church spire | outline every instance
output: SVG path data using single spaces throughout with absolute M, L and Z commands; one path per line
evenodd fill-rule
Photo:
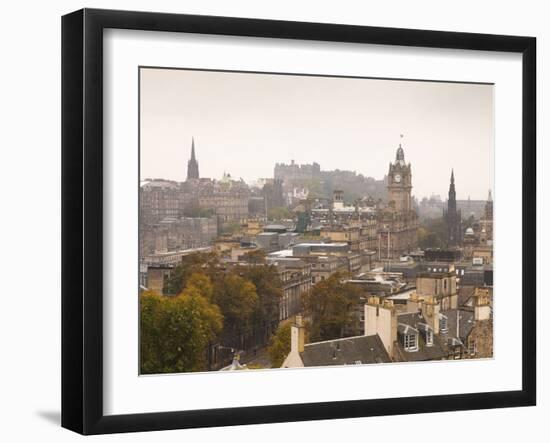
M 451 172 L 450 182 L 448 195 L 447 208 L 445 215 L 448 230 L 447 243 L 449 247 L 460 246 L 462 239 L 462 228 L 461 211 L 457 208 L 454 169 L 454 167 Z
M 452 199 L 453 201 L 456 197 L 455 184 L 454 171 L 454 167 L 451 172 L 450 182 L 449 191 L 449 197 L 450 201 Z
M 191 157 L 187 165 L 187 180 L 194 179 L 199 179 L 199 169 L 197 159 L 196 161 L 195 148 L 194 137 L 192 137 Z

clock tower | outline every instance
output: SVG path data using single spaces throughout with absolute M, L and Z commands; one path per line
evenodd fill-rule
M 411 200 L 412 180 L 411 165 L 405 163 L 404 154 L 401 144 L 397 150 L 395 162 L 389 164 L 388 183 L 388 195 L 390 207 L 397 212 L 408 212 L 412 210 Z

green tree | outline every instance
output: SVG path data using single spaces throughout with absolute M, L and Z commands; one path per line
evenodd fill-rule
M 419 227 L 417 232 L 418 238 L 418 243 L 421 249 L 440 247 L 440 242 L 436 234 L 436 233 L 428 231 L 425 227 Z
M 266 343 L 268 338 L 278 323 L 279 319 L 279 305 L 282 294 L 282 285 L 276 267 L 272 265 L 257 265 L 247 267 L 242 271 L 242 276 L 252 283 L 255 287 L 258 298 L 252 317 L 252 324 L 256 337 L 256 341 Z
M 356 313 L 356 309 L 359 303 L 362 292 L 358 287 L 351 284 L 342 282 L 342 274 L 336 273 L 325 280 L 317 283 L 305 297 L 304 306 L 310 320 L 309 329 L 309 334 L 313 342 L 335 339 L 360 334 L 360 320 Z
M 195 253 L 182 257 L 181 263 L 176 266 L 169 277 L 165 278 L 163 288 L 163 294 L 174 295 L 181 293 L 185 287 L 190 276 L 194 273 L 205 273 L 211 280 L 215 278 L 216 272 L 219 265 L 219 258 L 215 253 L 210 252 L 208 253 Z
M 254 284 L 248 280 L 239 276 L 236 272 L 231 272 L 221 276 L 214 284 L 214 289 L 213 302 L 218 305 L 224 317 L 224 325 L 223 336 L 224 344 L 237 347 L 242 345 L 241 340 L 244 335 L 250 330 L 252 315 L 257 308 L 258 298 Z
M 280 326 L 272 337 L 268 349 L 268 354 L 270 358 L 272 368 L 280 368 L 291 349 L 291 323 Z
M 172 297 L 161 296 L 151 292 L 143 292 L 140 297 L 140 365 L 142 374 L 186 372 L 194 372 L 208 369 L 206 356 L 209 342 L 221 331 L 223 324 L 223 318 L 218 307 L 207 300 L 208 288 L 194 284 L 184 290 L 180 295 Z
M 422 249 L 431 248 L 441 248 L 446 246 L 447 242 L 447 225 L 443 217 L 425 220 L 423 224 L 419 227 L 418 234 L 418 244 Z

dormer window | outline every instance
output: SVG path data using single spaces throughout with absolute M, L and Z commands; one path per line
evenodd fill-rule
M 402 337 L 404 337 L 404 349 L 409 352 L 418 350 L 418 335 L 413 333 L 414 334 L 406 334 Z
M 433 332 L 431 329 L 427 329 L 426 332 L 426 346 L 433 346 Z

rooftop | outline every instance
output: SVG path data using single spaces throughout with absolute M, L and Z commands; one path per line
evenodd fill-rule
M 378 334 L 370 336 L 359 336 L 307 344 L 304 347 L 304 351 L 301 355 L 305 367 L 317 366 L 340 365 L 382 363 L 389 363 L 391 360 Z

